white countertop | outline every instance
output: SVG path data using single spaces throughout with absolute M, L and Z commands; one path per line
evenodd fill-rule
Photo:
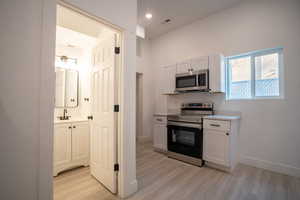
M 154 116 L 165 116 L 178 115 L 178 113 L 155 113 Z
M 203 119 L 207 119 L 218 120 L 239 120 L 240 118 L 240 116 L 223 115 L 210 115 L 208 116 L 204 116 Z
M 57 120 L 59 119 L 54 120 L 55 125 L 56 124 L 67 123 L 82 122 L 87 122 L 88 120 L 89 119 L 80 118 L 76 118 L 72 119 L 72 118 L 68 120 Z

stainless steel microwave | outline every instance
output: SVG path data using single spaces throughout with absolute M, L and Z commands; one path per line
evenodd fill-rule
M 200 70 L 192 73 L 176 74 L 175 81 L 176 79 L 176 87 L 175 91 L 178 92 L 198 91 L 209 91 L 209 70 Z

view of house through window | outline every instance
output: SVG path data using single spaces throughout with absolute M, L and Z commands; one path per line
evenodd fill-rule
M 280 97 L 281 95 L 280 87 L 281 81 L 280 70 L 282 67 L 282 50 L 280 47 L 279 49 L 265 50 L 255 52 L 237 56 L 232 56 L 227 58 L 227 99 L 247 99 L 265 97 Z

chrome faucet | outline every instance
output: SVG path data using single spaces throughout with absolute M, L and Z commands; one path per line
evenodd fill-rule
M 68 120 L 72 117 L 71 116 L 67 116 L 67 109 L 64 109 L 63 112 L 63 116 L 59 116 L 58 119 L 63 120 Z

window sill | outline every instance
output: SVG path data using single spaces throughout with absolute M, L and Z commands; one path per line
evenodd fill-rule
M 285 100 L 285 98 L 281 96 L 277 96 L 275 97 L 262 97 L 248 98 L 232 99 L 226 98 L 226 101 L 245 101 L 260 100 Z

